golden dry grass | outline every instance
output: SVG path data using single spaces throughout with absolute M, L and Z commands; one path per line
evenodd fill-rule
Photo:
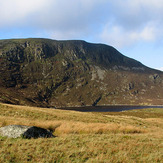
M 52 130 L 57 137 L 48 139 L 34 139 L 28 140 L 20 138 L 18 139 L 9 139 L 0 137 L 0 162 L 153 162 L 161 162 L 163 159 L 163 120 L 161 117 L 163 113 L 163 110 L 159 109 L 146 109 L 129 111 L 121 113 L 84 113 L 72 111 L 67 111 L 51 109 L 22 106 L 0 104 L 0 126 L 3 126 L 13 124 L 37 126 Z M 159 117 L 155 117 L 157 113 Z

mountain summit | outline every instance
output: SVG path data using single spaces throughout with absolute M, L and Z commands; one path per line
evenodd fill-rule
M 147 104 L 145 105 L 156 104 L 163 105 L 163 72 L 148 68 L 139 62 L 123 55 L 114 48 L 103 44 L 93 44 L 82 41 L 73 40 L 71 41 L 60 41 L 45 39 L 15 39 L 11 40 L 0 40 L 0 101 L 8 103 L 37 106 L 50 107 L 78 106 L 89 105 L 99 105 L 122 104 Z

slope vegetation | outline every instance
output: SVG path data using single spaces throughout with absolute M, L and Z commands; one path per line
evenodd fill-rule
M 113 48 L 113 47 L 101 44 L 93 44 L 82 41 L 60 41 L 44 39 L 20 39 L 16 40 L 0 40 L 0 101 L 7 103 L 16 104 L 49 107 L 79 106 L 86 105 L 98 105 L 121 104 L 163 104 L 163 73 L 149 68 L 138 62 L 123 55 Z

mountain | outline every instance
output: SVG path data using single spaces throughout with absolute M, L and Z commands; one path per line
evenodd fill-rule
M 0 40 L 0 102 L 25 105 L 48 107 L 81 106 L 86 105 L 99 105 L 122 104 L 159 105 L 163 105 L 163 72 L 149 68 L 137 61 L 123 55 L 114 48 L 110 46 L 102 44 L 93 44 L 82 41 L 73 40 L 71 41 L 59 41 L 47 39 L 14 39 L 10 40 Z

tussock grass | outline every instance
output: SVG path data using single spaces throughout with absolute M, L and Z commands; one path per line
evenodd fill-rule
M 161 140 L 150 138 L 146 136 L 138 135 L 140 136 L 134 135 L 125 135 L 105 134 L 99 135 L 95 134 L 79 134 L 81 135 L 68 134 L 68 135 L 57 137 L 54 139 L 35 139 L 31 140 L 15 139 L 16 140 L 10 139 L 11 140 L 5 139 L 0 139 L 0 145 L 4 147 L 0 149 L 0 162 L 45 162 L 89 162 L 87 163 L 94 162 L 125 162 L 123 163 L 130 162 L 162 162 L 161 144 Z
M 161 162 L 163 159 L 163 120 L 161 117 L 163 113 L 163 110 L 159 109 L 147 109 L 128 111 L 120 113 L 83 113 L 71 111 L 60 110 L 40 108 L 21 106 L 0 104 L 0 127 L 12 124 L 26 125 L 42 127 L 50 130 L 58 137 L 47 139 L 32 139 L 28 140 L 20 138 L 16 139 L 11 139 L 0 137 L 0 162 L 74 162 L 145 162 Z
M 143 133 L 147 132 L 147 130 L 138 128 L 138 127 L 133 126 L 129 125 L 124 126 L 120 124 L 109 123 L 87 123 L 81 122 L 63 121 L 56 121 L 58 120 L 51 121 L 45 120 L 47 121 L 41 122 L 37 120 L 30 120 L 30 121 L 23 118 L 19 118 L 16 120 L 13 118 L 8 117 L 4 117 L 0 116 L 0 127 L 12 124 L 23 125 L 27 125 L 41 127 L 51 130 L 55 135 L 68 134 L 98 134 L 117 133 Z

